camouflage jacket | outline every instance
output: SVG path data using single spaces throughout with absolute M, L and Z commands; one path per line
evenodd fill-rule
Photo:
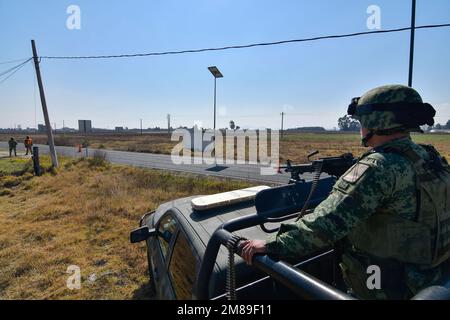
M 10 148 L 14 148 L 16 147 L 18 143 L 14 140 L 8 140 L 9 149 Z
M 356 173 L 350 169 L 336 182 L 331 193 L 328 198 L 315 208 L 314 212 L 293 223 L 282 224 L 277 234 L 269 237 L 266 242 L 268 253 L 288 257 L 307 255 L 324 248 L 329 247 L 339 241 L 346 244 L 344 248 L 344 253 L 357 254 L 360 261 L 364 260 L 365 267 L 375 263 L 362 252 L 357 252 L 347 237 L 363 221 L 382 208 L 383 212 L 391 212 L 397 214 L 406 219 L 414 220 L 416 213 L 416 198 L 415 173 L 412 166 L 405 157 L 398 154 L 377 152 L 377 149 L 372 149 L 361 156 L 357 162 L 365 164 L 364 169 Z M 441 274 L 439 268 L 423 271 L 417 266 L 410 264 L 405 264 L 400 280 L 405 284 L 408 293 L 401 296 L 393 295 L 397 298 L 409 297 L 425 286 L 439 280 Z M 401 138 L 390 141 L 382 146 L 388 147 L 394 144 L 409 145 L 426 159 L 429 155 L 423 148 L 416 144 L 409 138 Z M 380 292 L 368 298 L 385 298 L 389 297 Z

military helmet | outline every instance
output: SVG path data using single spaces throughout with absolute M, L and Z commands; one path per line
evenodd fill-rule
M 435 109 L 429 103 L 423 103 L 422 99 L 418 92 L 412 88 L 401 85 L 387 85 L 372 89 L 366 93 L 361 97 L 353 98 L 348 110 L 348 114 L 360 121 L 361 126 L 374 131 L 374 133 L 382 135 L 388 135 L 395 132 L 406 131 L 421 131 L 420 126 L 426 124 L 432 126 L 434 122 Z

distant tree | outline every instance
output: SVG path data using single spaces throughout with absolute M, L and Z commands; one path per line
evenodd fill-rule
M 338 126 L 341 131 L 357 131 L 360 129 L 360 125 L 358 121 L 352 118 L 348 115 L 346 115 L 344 116 L 339 118 L 338 121 Z
M 434 129 L 439 130 L 441 130 L 442 129 L 442 125 L 439 123 L 437 123 L 434 127 Z
M 316 126 L 318 127 L 300 127 L 289 129 L 285 130 L 287 131 L 300 132 L 325 132 L 326 130 L 325 128 Z
M 450 129 L 450 119 L 449 119 L 446 124 L 445 127 L 445 129 Z
M 235 130 L 239 130 L 240 128 L 240 126 L 236 126 Z
M 235 130 L 236 126 L 234 121 L 232 120 L 230 120 L 229 125 L 229 126 L 231 130 Z

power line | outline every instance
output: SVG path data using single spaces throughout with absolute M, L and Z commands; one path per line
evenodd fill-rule
M 6 81 L 11 77 L 25 65 L 24 63 L 23 65 L 22 65 L 13 72 L 6 77 L 0 81 L 0 85 L 4 83 Z
M 194 49 L 175 51 L 156 52 L 131 54 L 109 55 L 85 56 L 41 56 L 42 59 L 66 59 L 64 60 L 73 59 L 98 59 L 121 58 L 140 57 L 151 56 L 172 55 L 190 53 L 195 53 L 211 51 L 220 51 L 232 49 L 240 49 L 264 46 L 269 46 L 301 42 L 306 42 L 329 39 L 344 38 L 375 34 L 380 34 L 398 32 L 407 31 L 412 29 L 411 27 L 405 27 L 403 28 L 371 31 L 336 35 L 331 35 L 308 38 L 285 40 L 270 42 L 258 43 L 242 45 L 238 45 L 210 48 Z M 417 26 L 413 29 L 427 29 L 435 28 L 450 27 L 450 23 L 445 24 L 438 24 Z
M 0 72 L 0 77 L 1 77 L 13 71 L 18 68 L 19 68 L 24 65 L 32 59 L 33 58 L 30 58 L 25 61 L 24 61 L 21 63 L 2 72 Z
M 0 81 L 0 85 L 2 84 L 15 74 L 17 72 L 28 63 L 31 59 L 30 59 L 25 62 L 19 65 L 7 76 Z
M 7 61 L 0 62 L 0 65 L 7 64 L 9 64 L 19 62 L 23 62 L 28 59 L 30 58 L 21 58 L 23 59 L 18 59 Z

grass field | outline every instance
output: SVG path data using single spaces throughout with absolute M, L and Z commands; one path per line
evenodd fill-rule
M 368 150 L 361 146 L 359 133 L 304 133 L 302 134 L 286 134 L 280 144 L 280 156 L 282 160 L 291 159 L 297 162 L 303 162 L 307 160 L 306 155 L 312 150 L 319 150 L 322 156 L 335 156 L 347 152 L 351 152 L 356 156 Z M 450 160 L 450 134 L 412 134 L 412 138 L 415 142 L 434 145 L 440 153 Z
M 351 152 L 356 156 L 364 152 L 367 149 L 360 146 L 360 139 L 358 133 L 325 132 L 327 133 L 286 133 L 280 143 L 280 160 L 283 161 L 290 159 L 298 163 L 306 162 L 308 154 L 314 150 L 319 150 L 321 156 L 335 156 L 347 152 Z M 177 142 L 172 142 L 167 134 L 158 133 L 154 134 L 137 135 L 135 134 L 113 134 L 85 135 L 71 134 L 64 135 L 58 134 L 55 138 L 56 145 L 73 146 L 80 144 L 87 140 L 92 148 L 102 148 L 123 151 L 130 151 L 169 154 Z M 412 134 L 413 140 L 419 143 L 433 144 L 447 159 L 450 159 L 450 134 Z M 35 143 L 46 143 L 47 139 L 44 135 L 33 136 Z M 9 138 L 9 135 L 0 135 L 0 140 L 5 141 Z M 15 135 L 20 142 L 26 137 L 22 135 Z
M 34 177 L 31 173 L 31 167 L 22 159 L 5 159 L 0 159 L 0 235 L 0 299 L 142 299 L 151 297 L 148 281 L 146 254 L 144 244 L 130 245 L 129 232 L 136 227 L 142 214 L 156 208 L 160 204 L 169 200 L 195 194 L 209 194 L 247 187 L 248 183 L 178 174 L 111 165 L 97 161 L 60 159 L 60 168 L 56 171 L 50 171 L 40 177 Z M 70 290 L 66 287 L 67 269 L 71 265 L 80 266 L 82 283 L 80 290 Z M 44 165 L 50 161 L 47 157 L 42 157 Z

